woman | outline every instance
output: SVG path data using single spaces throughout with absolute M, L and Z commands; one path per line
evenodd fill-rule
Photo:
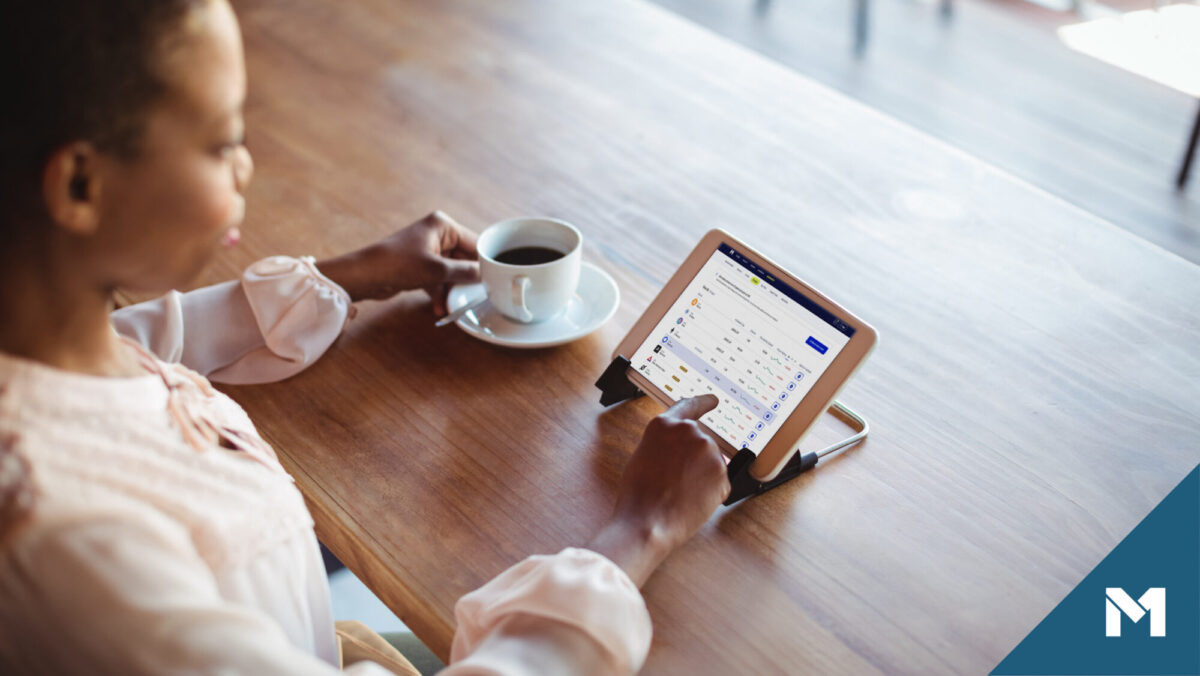
M 316 360 L 339 334 L 356 301 L 423 287 L 442 315 L 446 285 L 477 279 L 473 233 L 441 214 L 432 214 L 370 247 L 327 261 L 275 257 L 253 264 L 238 280 L 109 313 L 114 289 L 157 294 L 185 284 L 225 245 L 236 245 L 252 166 L 242 130 L 245 72 L 237 20 L 226 0 L 50 0 L 0 11 L 0 44 L 9 68 L 0 170 L 4 248 L 0 256 L 0 589 L 0 670 L 7 672 L 124 672 L 327 673 L 341 663 L 312 523 L 292 482 L 242 410 L 207 381 L 262 382 L 286 378 Z M 586 547 L 524 560 L 459 602 L 450 673 L 624 673 L 638 670 L 649 648 L 650 620 L 637 590 L 668 553 L 692 535 L 729 492 L 721 456 L 694 420 L 717 403 L 711 398 L 684 401 L 652 421 L 626 469 L 612 518 Z M 368 673 L 381 669 L 364 661 L 351 668 Z

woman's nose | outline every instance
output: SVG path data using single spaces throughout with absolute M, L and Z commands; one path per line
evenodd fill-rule
M 252 158 L 248 149 L 243 145 L 237 147 L 234 151 L 233 163 L 235 187 L 240 193 L 244 193 L 252 178 L 254 169 Z

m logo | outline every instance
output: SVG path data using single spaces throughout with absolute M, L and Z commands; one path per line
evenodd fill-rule
M 1121 588 L 1110 588 L 1105 589 L 1106 597 L 1106 637 L 1121 637 L 1121 615 L 1126 615 L 1136 624 L 1146 615 L 1150 615 L 1149 632 L 1151 637 L 1166 637 L 1165 614 L 1165 587 L 1151 587 L 1136 602 Z
M 1134 675 L 1188 674 L 1200 676 L 1200 651 L 1196 642 L 1200 634 L 1200 465 L 1198 465 L 1049 613 L 993 671 L 993 675 L 1057 674 Z M 1170 589 L 1170 634 L 1167 635 L 1166 590 Z M 1100 629 L 1101 595 L 1105 596 L 1105 630 Z

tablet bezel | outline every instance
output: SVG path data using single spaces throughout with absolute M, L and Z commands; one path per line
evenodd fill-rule
M 704 265 L 724 242 L 783 282 L 789 284 L 855 330 L 849 341 L 788 418 L 781 422 L 778 430 L 755 460 L 750 470 L 751 476 L 764 481 L 774 478 L 844 385 L 872 351 L 877 341 L 877 333 L 873 327 L 805 282 L 726 231 L 714 229 L 707 232 L 614 350 L 613 357 L 622 356 L 630 359 Z M 626 376 L 644 392 L 665 406 L 670 407 L 676 400 L 652 383 L 633 368 L 628 368 Z M 732 457 L 739 450 L 710 430 L 710 434 L 716 441 L 725 455 Z

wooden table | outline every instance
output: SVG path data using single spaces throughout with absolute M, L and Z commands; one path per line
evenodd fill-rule
M 257 257 L 275 253 L 329 255 L 369 242 L 436 207 L 475 227 L 516 214 L 567 218 L 585 232 L 586 257 L 617 278 L 623 299 L 615 319 L 591 337 L 557 349 L 518 352 L 481 343 L 453 328 L 434 329 L 426 301 L 414 293 L 364 307 L 329 353 L 306 372 L 282 384 L 229 389 L 280 452 L 308 498 L 322 538 L 436 653 L 448 655 L 455 600 L 524 556 L 584 543 L 607 515 L 621 468 L 656 406 L 646 399 L 601 411 L 592 385 L 614 346 L 704 230 L 718 225 L 741 235 L 878 326 L 881 344 L 842 398 L 871 418 L 870 440 L 787 486 L 719 513 L 660 569 L 644 590 L 656 629 L 646 673 L 977 673 L 989 670 L 1200 460 L 1200 269 L 1017 180 L 671 15 L 637 0 L 547 1 L 248 0 L 238 3 L 248 50 L 250 144 L 258 163 L 243 246 L 217 264 L 202 282 L 227 279 Z M 831 423 L 811 443 L 837 436 Z

